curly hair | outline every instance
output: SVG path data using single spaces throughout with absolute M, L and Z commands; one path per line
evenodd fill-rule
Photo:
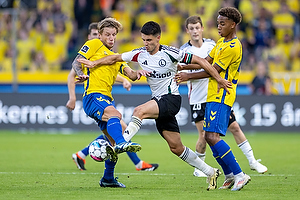
M 236 24 L 239 24 L 242 20 L 242 16 L 241 14 L 236 8 L 232 7 L 223 7 L 225 8 L 221 8 L 218 12 L 219 15 L 226 17 L 229 19 L 233 20 Z

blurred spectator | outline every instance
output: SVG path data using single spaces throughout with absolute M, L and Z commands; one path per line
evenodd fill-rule
M 64 49 L 63 45 L 55 41 L 55 34 L 53 33 L 48 33 L 46 42 L 44 44 L 42 48 L 42 51 L 45 58 L 46 64 L 47 69 L 44 69 L 44 71 L 57 72 L 61 69 L 61 66 L 62 62 L 64 59 L 63 57 L 65 49 Z
M 285 34 L 289 34 L 293 37 L 293 33 L 295 22 L 294 16 L 292 14 L 287 5 L 283 0 L 280 5 L 280 10 L 278 11 L 279 12 L 274 14 L 273 19 L 272 21 L 274 26 L 276 29 L 276 35 L 275 33 L 276 38 L 278 41 L 282 41 Z
M 262 56 L 263 59 L 268 61 L 269 71 L 272 72 L 286 72 L 288 64 L 288 60 L 284 53 L 283 48 L 282 50 L 273 37 L 270 41 L 270 48 L 265 49 Z
M 259 95 L 267 95 L 267 96 L 271 95 L 271 79 L 268 74 L 266 64 L 262 61 L 261 61 L 257 63 L 256 74 L 256 75 L 252 81 L 252 82 L 250 85 L 252 92 L 252 94 Z
M 162 19 L 158 10 L 158 7 L 155 1 L 151 1 L 149 2 L 145 2 L 147 3 L 143 4 L 139 12 L 135 17 L 136 27 L 134 27 L 138 30 L 140 30 L 140 29 L 143 25 L 145 23 L 148 21 L 154 21 L 160 24 L 161 26 L 161 19 Z
M 46 64 L 45 59 L 43 53 L 44 52 L 38 51 L 40 52 L 33 52 L 32 55 L 32 61 L 31 68 L 32 66 L 32 71 L 45 72 L 49 72 L 49 68 L 47 66 L 47 62 Z
M 35 50 L 35 43 L 29 37 L 28 32 L 25 28 L 21 28 L 23 29 L 20 29 L 18 35 L 18 39 L 16 43 L 17 55 L 17 69 L 25 71 L 30 70 L 31 57 L 31 53 Z
M 294 72 L 298 72 L 299 74 L 300 70 L 300 37 L 298 37 L 294 42 L 292 47 L 291 48 L 291 54 L 290 52 L 291 58 L 291 71 Z
M 5 55 L 4 59 L 0 62 L 0 72 L 5 72 L 5 73 L 14 71 L 12 69 L 12 64 L 13 64 L 12 60 L 13 52 L 12 48 L 8 48 L 7 50 L 6 48 Z

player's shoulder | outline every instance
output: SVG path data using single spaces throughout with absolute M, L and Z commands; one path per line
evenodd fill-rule
M 160 45 L 159 51 L 167 52 L 168 53 L 172 53 L 179 54 L 180 51 L 181 50 L 176 47 L 164 45 Z
M 242 46 L 240 40 L 236 37 L 231 40 L 229 40 L 227 46 L 228 46 L 232 49 L 236 49 L 238 52 Z
M 180 47 L 181 50 L 188 49 L 186 48 L 192 47 L 192 43 L 191 45 L 190 41 L 187 42 Z
M 144 47 L 138 47 L 140 48 L 136 48 L 131 51 L 133 52 L 142 52 L 146 51 L 146 48 Z
M 216 45 L 215 44 L 217 43 L 213 40 L 208 38 L 203 38 L 203 42 L 206 44 Z
M 99 39 L 93 39 L 86 41 L 86 43 L 84 44 L 91 45 L 103 45 L 102 41 Z

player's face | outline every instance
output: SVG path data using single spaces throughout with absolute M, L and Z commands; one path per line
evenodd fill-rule
M 94 39 L 99 38 L 99 34 L 98 29 L 91 29 L 91 32 L 88 36 L 88 40 L 90 40 Z
M 104 31 L 100 34 L 100 39 L 107 48 L 110 49 L 113 47 L 116 39 L 117 31 L 115 28 L 110 27 L 106 27 L 102 30 Z
M 235 23 L 231 20 L 226 17 L 219 15 L 217 19 L 218 28 L 218 32 L 221 37 L 225 37 L 225 38 L 232 34 L 235 28 Z
M 155 36 L 153 35 L 146 35 L 142 33 L 141 32 L 141 37 L 143 41 L 145 47 L 147 51 L 148 52 L 152 55 L 156 53 L 159 49 L 160 44 L 159 46 L 160 35 Z
M 187 29 L 186 27 L 186 31 L 190 36 L 191 40 L 196 41 L 202 40 L 203 27 L 202 27 L 200 23 L 195 23 L 197 24 L 188 24 Z

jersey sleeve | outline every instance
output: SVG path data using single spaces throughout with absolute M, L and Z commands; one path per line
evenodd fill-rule
M 138 62 L 137 59 L 140 52 L 141 51 L 134 50 L 132 51 L 131 51 L 123 53 L 122 53 L 121 57 L 122 55 L 122 60 L 126 62 Z
M 78 53 L 79 54 L 86 58 L 87 59 L 88 59 L 94 55 L 97 50 L 103 46 L 103 43 L 98 39 L 92 39 L 94 40 L 90 40 L 85 43 L 81 48 Z

